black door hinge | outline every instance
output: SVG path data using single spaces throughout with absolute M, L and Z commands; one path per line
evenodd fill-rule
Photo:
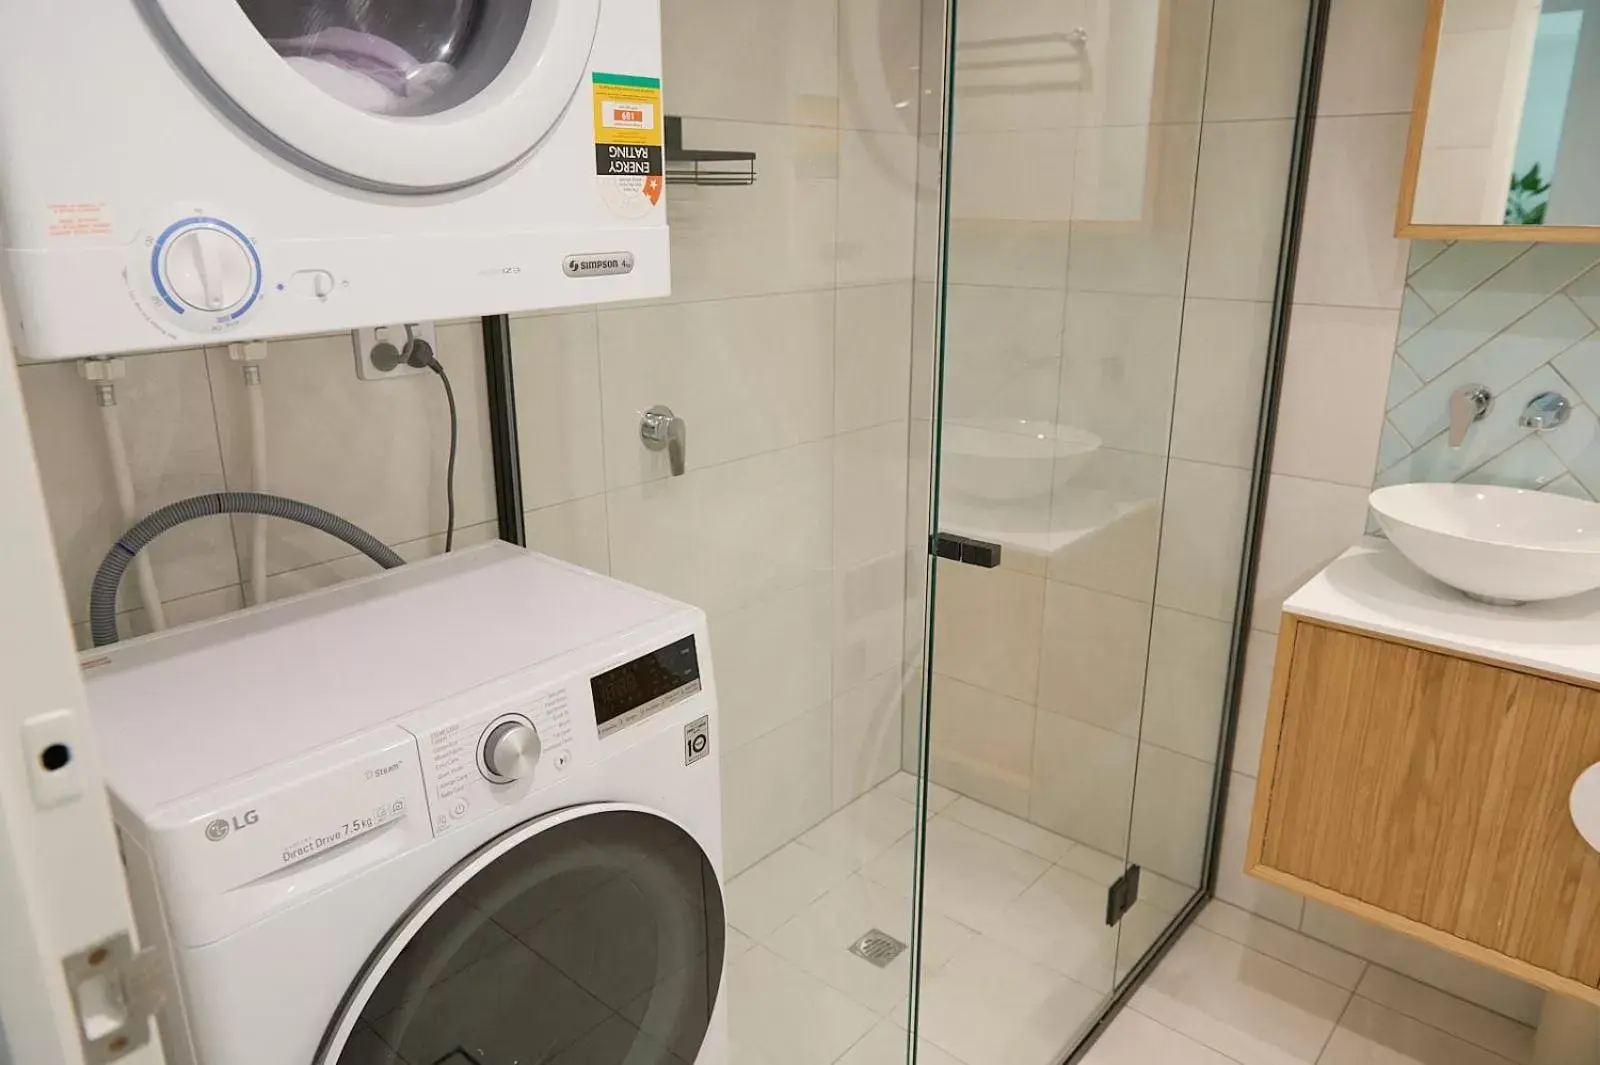
M 939 533 L 934 535 L 931 547 L 932 553 L 941 558 L 989 569 L 997 568 L 1001 563 L 1002 545 L 948 533 Z
M 1138 900 L 1141 867 L 1137 865 L 1130 865 L 1122 876 L 1109 887 L 1107 896 L 1106 921 L 1107 926 L 1115 926 Z

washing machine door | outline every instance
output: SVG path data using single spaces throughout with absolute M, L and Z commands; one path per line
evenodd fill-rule
M 333 1018 L 314 1062 L 323 1065 L 693 1065 L 707 1036 L 721 980 L 725 941 L 722 897 L 712 866 L 694 839 L 675 822 L 637 806 L 606 804 L 574 808 L 527 823 L 484 846 L 439 880 L 378 946 Z
M 593 46 L 601 0 L 137 0 L 183 70 L 213 101 L 260 141 L 302 167 L 357 187 L 401 193 L 437 191 L 469 185 L 494 174 L 525 156 L 554 125 L 580 85 Z

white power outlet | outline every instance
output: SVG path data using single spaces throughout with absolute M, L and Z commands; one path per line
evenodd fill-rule
M 426 367 L 416 368 L 402 361 L 389 370 L 380 369 L 380 363 L 374 361 L 374 354 L 383 344 L 392 345 L 395 353 L 403 353 L 408 339 L 407 325 L 411 330 L 411 334 L 425 341 L 437 351 L 434 322 L 427 321 L 418 323 L 402 323 L 388 324 L 354 330 L 352 334 L 357 376 L 363 381 L 385 380 L 431 372 Z

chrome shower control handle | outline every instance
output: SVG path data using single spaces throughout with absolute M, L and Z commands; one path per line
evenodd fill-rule
M 1567 422 L 1571 415 L 1571 402 L 1561 394 L 1553 392 L 1544 392 L 1534 397 L 1527 405 L 1519 420 L 1520 427 L 1542 432 L 1547 432 L 1559 427 Z
M 1451 449 L 1459 449 L 1464 442 L 1469 428 L 1472 423 L 1482 420 L 1492 407 L 1493 401 L 1491 392 L 1484 385 L 1468 384 L 1458 388 L 1451 394 L 1449 404 L 1449 445 Z
M 673 476 L 680 476 L 685 472 L 686 456 L 686 424 L 668 406 L 658 405 L 653 407 L 642 416 L 640 427 L 640 437 L 646 448 L 653 451 L 667 450 L 670 469 Z

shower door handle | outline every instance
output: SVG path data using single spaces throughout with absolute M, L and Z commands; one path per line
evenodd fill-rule
M 932 553 L 942 558 L 988 569 L 996 568 L 1001 564 L 1002 545 L 949 533 L 939 533 L 934 535 L 931 547 Z

